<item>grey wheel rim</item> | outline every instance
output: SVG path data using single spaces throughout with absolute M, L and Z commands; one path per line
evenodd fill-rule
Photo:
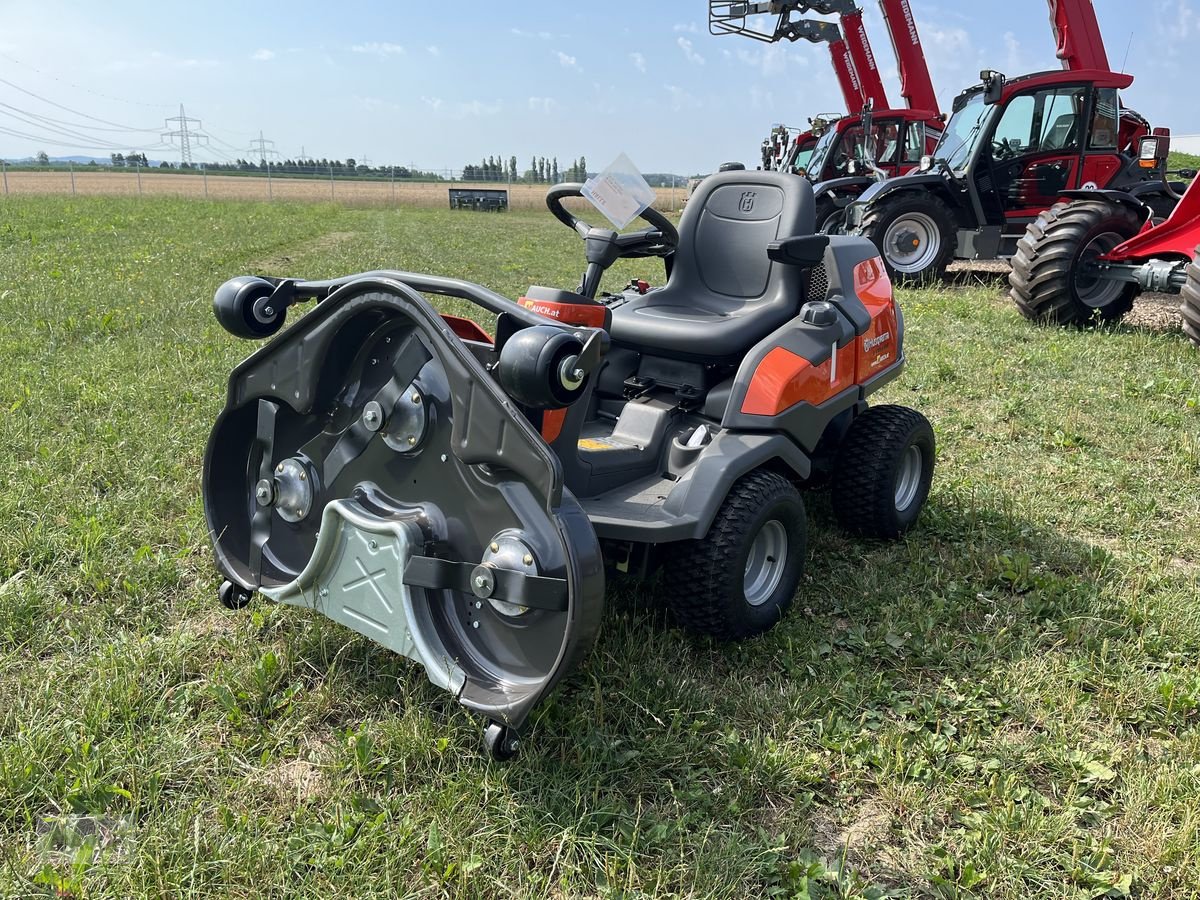
M 914 443 L 906 449 L 900 462 L 895 491 L 895 506 L 897 511 L 902 513 L 909 509 L 915 500 L 922 480 L 923 468 L 923 455 L 919 446 Z
M 918 274 L 933 265 L 939 257 L 942 247 L 942 235 L 939 227 L 929 215 L 918 212 L 902 214 L 890 224 L 885 232 L 883 244 L 888 261 L 896 271 L 908 274 Z
M 760 606 L 767 602 L 780 583 L 787 562 L 788 546 L 787 531 L 779 520 L 770 520 L 762 526 L 755 538 L 746 562 L 744 576 L 744 591 L 747 602 L 752 606 Z
M 1088 272 L 1101 256 L 1109 252 L 1125 240 L 1123 236 L 1114 232 L 1105 232 L 1095 237 L 1084 247 L 1077 262 L 1078 273 L 1075 279 L 1075 293 L 1080 302 L 1092 309 L 1103 309 L 1118 299 L 1126 289 L 1126 283 L 1106 278 L 1094 271 Z

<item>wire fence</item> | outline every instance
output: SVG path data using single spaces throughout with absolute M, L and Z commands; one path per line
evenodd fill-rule
M 58 164 L 14 167 L 0 160 L 3 195 L 140 196 L 173 196 L 193 199 L 328 202 L 359 206 L 448 206 L 450 189 L 507 189 L 510 209 L 544 209 L 547 184 L 506 181 L 461 180 L 456 170 L 445 170 L 448 176 L 434 180 L 396 176 L 396 170 L 360 174 L 341 167 L 291 167 L 288 172 L 234 171 L 199 166 L 183 170 L 136 165 L 128 167 L 92 165 Z M 676 187 L 656 189 L 655 207 L 663 211 L 678 211 L 687 195 L 685 184 Z

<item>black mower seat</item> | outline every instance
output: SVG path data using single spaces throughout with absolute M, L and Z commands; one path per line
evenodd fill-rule
M 780 172 L 732 171 L 711 175 L 700 183 L 686 206 L 679 225 L 679 243 L 668 284 L 613 309 L 610 333 L 614 343 L 650 355 L 711 361 L 737 358 L 795 315 L 803 302 L 806 270 L 771 262 L 766 248 L 773 240 L 814 233 L 814 196 L 809 180 Z

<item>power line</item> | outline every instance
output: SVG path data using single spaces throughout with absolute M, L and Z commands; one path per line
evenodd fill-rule
M 16 58 L 6 53 L 0 52 L 1 57 L 59 83 L 101 98 L 131 105 L 157 109 L 171 108 L 171 104 L 156 104 L 116 97 L 67 81 Z
M 55 107 L 87 119 L 128 131 L 137 132 L 154 131 L 151 129 L 142 129 L 117 123 L 87 114 L 63 105 L 19 86 L 8 80 L 0 78 L 0 83 L 4 84 L 29 96 Z

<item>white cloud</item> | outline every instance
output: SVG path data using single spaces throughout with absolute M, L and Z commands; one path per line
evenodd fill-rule
M 789 60 L 803 67 L 809 63 L 806 56 L 777 44 L 769 44 L 759 48 L 749 49 L 739 47 L 736 52 L 736 58 L 744 64 L 758 70 L 765 79 L 779 76 L 785 73 Z
M 562 51 L 555 51 L 557 57 L 559 62 L 562 67 L 579 71 L 583 71 L 578 64 L 576 57 L 567 54 Z
M 552 98 L 548 97 L 530 97 L 528 100 L 528 107 L 531 111 L 549 114 L 557 105 L 556 101 Z
M 393 55 L 401 55 L 406 52 L 404 47 L 398 44 L 387 42 L 368 42 L 366 43 L 353 45 L 351 48 L 352 52 L 366 54 L 370 54 L 385 57 Z
M 678 112 L 683 110 L 699 108 L 701 104 L 699 100 L 684 89 L 678 86 L 668 84 L 663 86 L 670 98 L 671 107 L 673 111 Z
M 537 38 L 543 40 L 549 40 L 553 36 L 550 32 L 546 31 L 531 32 L 525 31 L 519 28 L 514 27 L 510 29 L 510 33 L 518 37 L 531 38 Z
M 431 97 L 423 96 L 419 99 L 426 105 L 436 112 L 440 111 L 443 105 L 443 100 L 439 97 Z
M 700 54 L 694 50 L 692 42 L 688 39 L 682 36 L 677 39 L 677 43 L 680 48 L 689 62 L 696 65 L 705 65 L 705 58 Z
M 429 45 L 426 49 L 429 54 L 436 57 L 440 56 L 440 50 L 438 46 L 434 45 Z
M 697 34 L 699 30 L 697 26 L 693 21 L 688 23 L 680 23 L 674 25 L 674 32 L 682 32 L 694 34 Z
M 646 73 L 647 69 L 645 57 L 642 53 L 638 52 L 629 53 L 629 58 L 636 69 L 642 73 Z
M 457 104 L 454 111 L 455 116 L 461 118 L 468 118 L 499 115 L 503 110 L 505 105 L 499 100 L 488 103 L 477 100 Z
M 268 61 L 274 59 L 277 53 L 269 49 L 263 48 L 252 54 L 251 59 L 257 61 Z

